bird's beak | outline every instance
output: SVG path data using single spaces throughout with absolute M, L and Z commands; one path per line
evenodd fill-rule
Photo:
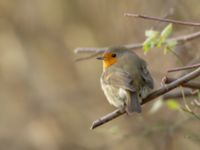
M 104 57 L 97 57 L 96 59 L 100 60 L 104 60 Z

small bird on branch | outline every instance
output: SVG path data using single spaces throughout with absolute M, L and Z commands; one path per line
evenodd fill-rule
M 134 52 L 126 48 L 122 47 L 112 47 L 114 48 L 110 48 L 106 51 L 105 52 L 102 57 L 98 57 L 97 59 L 103 60 L 103 73 L 101 77 L 101 86 L 108 101 L 108 102 L 116 107 L 126 111 L 128 115 L 129 114 L 136 112 L 140 113 L 141 112 L 141 108 L 140 104 L 142 103 L 142 99 L 144 99 L 150 92 L 153 88 L 153 80 L 148 70 L 147 71 L 147 66 L 146 62 L 142 59 Z

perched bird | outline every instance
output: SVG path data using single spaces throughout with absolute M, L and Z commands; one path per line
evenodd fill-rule
M 145 61 L 141 58 L 134 52 L 126 48 L 122 47 L 114 47 L 107 50 L 106 50 L 102 57 L 98 57 L 97 59 L 99 59 L 103 61 L 103 72 L 100 80 L 103 91 L 109 103 L 113 105 L 118 108 L 120 108 L 130 114 L 133 112 L 141 112 L 141 107 L 140 102 L 141 104 L 143 97 L 144 99 L 153 88 L 154 87 L 153 80 L 148 70 L 147 69 L 147 65 Z

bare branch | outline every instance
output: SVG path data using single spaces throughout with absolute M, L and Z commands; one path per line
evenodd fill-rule
M 141 105 L 146 103 L 166 93 L 183 84 L 199 76 L 200 76 L 200 67 L 195 70 L 185 75 L 170 83 L 152 92 L 145 98 L 143 100 L 141 104 Z M 125 110 L 118 109 L 108 114 L 93 122 L 91 129 L 93 129 L 106 123 L 124 114 L 125 112 Z
M 163 100 L 172 99 L 182 98 L 183 96 L 182 92 L 178 91 L 173 93 L 168 93 L 164 95 L 163 96 L 162 98 Z M 192 91 L 185 90 L 184 93 L 185 97 L 192 97 L 197 96 L 197 94 L 190 92 Z
M 176 40 L 178 44 L 179 43 L 183 43 L 188 41 L 193 40 L 199 37 L 200 37 L 200 31 L 199 31 L 197 32 L 196 32 L 189 34 L 176 37 L 172 38 L 169 38 L 166 42 L 173 40 Z M 93 52 L 98 53 L 103 53 L 106 49 L 107 51 L 108 47 L 103 47 L 105 48 L 77 48 L 73 51 L 76 53 L 93 53 L 91 52 L 95 53 Z M 123 46 L 133 50 L 136 49 L 142 48 L 143 47 L 143 43 L 134 43 L 136 44 L 131 44 L 125 45 Z
M 189 81 L 191 82 L 188 82 L 181 85 L 184 87 L 185 87 L 193 89 L 200 89 L 200 83 Z M 176 80 L 177 79 L 165 77 L 164 83 L 166 83 L 167 84 L 172 82 Z
M 176 37 L 172 38 L 171 38 L 167 41 L 174 40 L 175 40 L 179 43 L 187 42 L 195 39 L 200 37 L 200 31 L 199 31 L 189 34 Z
M 101 52 L 97 52 L 97 53 L 92 54 L 88 56 L 82 57 L 75 59 L 76 63 L 77 62 L 85 60 L 96 57 L 97 56 L 100 54 L 101 54 Z
M 77 48 L 73 51 L 76 53 L 83 53 L 81 52 L 87 53 L 85 52 L 92 53 L 90 52 L 100 53 L 104 52 L 107 48 L 108 50 L 108 47 L 103 47 L 105 48 Z
M 180 71 L 184 70 L 193 69 L 200 67 L 200 63 L 198 64 L 196 64 L 188 66 L 180 67 L 171 69 L 166 72 L 173 72 Z
M 102 48 L 77 48 L 73 51 L 76 53 L 88 53 L 86 52 L 90 53 L 93 52 L 98 53 L 102 53 L 108 49 L 110 47 L 106 47 Z M 131 49 L 135 49 L 142 48 L 143 44 L 144 43 L 135 43 L 137 44 L 132 44 L 124 45 L 124 47 Z
M 170 19 L 166 19 L 153 16 L 142 15 L 140 14 L 128 13 L 124 13 L 124 16 L 131 17 L 135 17 L 143 19 L 153 20 L 163 22 L 165 22 L 177 24 L 191 26 L 198 26 L 199 28 L 200 24 L 200 23 L 196 22 L 189 22 L 176 20 Z

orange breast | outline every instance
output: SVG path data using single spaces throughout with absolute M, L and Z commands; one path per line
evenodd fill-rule
M 116 58 L 108 57 L 109 58 L 105 58 L 103 61 L 103 68 L 107 68 L 116 63 L 117 61 L 117 59 Z

